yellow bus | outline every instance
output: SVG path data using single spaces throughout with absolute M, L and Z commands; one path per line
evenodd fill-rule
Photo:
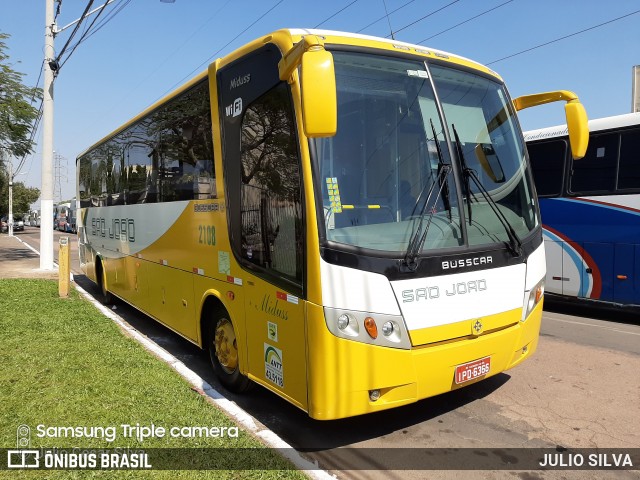
M 577 97 L 566 90 L 510 99 L 501 77 L 485 66 L 452 54 L 392 40 L 332 31 L 285 29 L 263 36 L 209 65 L 207 70 L 82 153 L 77 160 L 80 262 L 86 275 L 100 286 L 105 302 L 115 295 L 210 353 L 212 366 L 226 389 L 242 393 L 255 381 L 318 419 L 335 419 L 393 408 L 468 385 L 517 365 L 536 351 L 546 271 L 539 210 L 516 110 L 564 99 L 575 157 L 583 155 L 587 140 L 586 115 Z

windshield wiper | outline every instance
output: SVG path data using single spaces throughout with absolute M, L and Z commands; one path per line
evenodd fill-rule
M 456 146 L 456 152 L 463 171 L 463 183 L 465 191 L 465 195 L 467 199 L 467 206 L 469 222 L 471 225 L 472 219 L 472 208 L 471 204 L 472 200 L 472 196 L 470 187 L 469 182 L 469 175 L 466 173 L 470 170 L 467 165 L 466 162 L 458 134 L 454 124 L 452 124 L 452 128 L 454 133 Z
M 443 159 L 442 151 L 440 146 L 432 119 L 430 119 L 430 123 L 433 136 L 437 152 L 438 158 L 438 177 L 440 185 L 442 192 L 442 198 L 444 207 L 448 213 L 449 220 L 452 221 L 452 212 L 450 202 L 449 192 L 448 185 L 446 181 L 446 174 L 443 178 L 441 175 L 441 172 L 445 165 Z
M 458 156 L 463 168 L 464 181 L 467 192 L 467 197 L 469 209 L 469 224 L 471 224 L 471 204 L 469 180 L 471 178 L 488 204 L 496 215 L 506 232 L 509 239 L 507 245 L 512 254 L 516 257 L 522 255 L 522 242 L 512 226 L 503 213 L 498 207 L 496 203 L 482 184 L 475 171 L 469 168 L 466 164 L 459 137 L 454 125 L 452 123 L 452 127 L 454 134 L 456 143 Z
M 451 208 L 448 195 L 447 176 L 451 169 L 450 165 L 444 163 L 442 153 L 438 144 L 432 120 L 431 125 L 434 136 L 438 157 L 438 174 L 434 182 L 431 182 L 427 196 L 423 204 L 419 214 L 419 222 L 416 230 L 412 235 L 406 252 L 403 261 L 403 265 L 411 271 L 416 271 L 418 264 L 416 261 L 417 257 L 423 246 L 434 214 L 432 209 L 427 224 L 423 231 L 424 215 L 435 188 L 437 182 L 439 186 L 438 193 L 432 205 L 434 207 L 438 200 L 442 195 L 444 205 L 448 212 L 449 218 L 451 218 Z M 425 184 L 412 211 L 414 211 L 424 194 L 426 187 L 430 184 Z

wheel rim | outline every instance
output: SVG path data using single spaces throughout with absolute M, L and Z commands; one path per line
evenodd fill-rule
M 238 353 L 235 333 L 231 322 L 227 319 L 221 319 L 216 326 L 214 342 L 215 351 L 215 355 L 222 368 L 226 373 L 231 374 L 236 371 L 238 364 Z

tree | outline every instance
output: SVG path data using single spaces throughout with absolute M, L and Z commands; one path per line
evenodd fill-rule
M 32 106 L 33 101 L 42 97 L 41 89 L 26 87 L 22 82 L 23 74 L 14 70 L 8 60 L 9 56 L 4 52 L 7 48 L 5 40 L 9 38 L 8 34 L 0 32 L 0 215 L 5 216 L 8 212 L 8 193 L 9 175 L 7 169 L 7 163 L 11 157 L 21 158 L 33 151 L 34 142 L 31 138 L 31 132 L 33 124 L 39 113 L 38 109 Z M 39 189 L 26 187 L 22 182 L 16 182 L 13 189 L 14 212 L 25 213 L 29 211 L 30 204 L 36 201 L 40 194 Z
M 40 189 L 25 186 L 23 182 L 13 182 L 13 207 L 14 217 L 20 215 L 30 212 L 30 205 L 40 198 Z M 6 217 L 9 211 L 8 200 L 8 172 L 5 170 L 0 170 L 0 217 Z
M 42 97 L 41 89 L 26 87 L 22 82 L 23 74 L 14 70 L 8 61 L 9 57 L 5 52 L 7 47 L 4 41 L 9 38 L 8 34 L 0 32 L 0 150 L 7 156 L 23 157 L 32 152 L 34 143 L 31 138 L 31 132 L 32 126 L 39 113 L 38 109 L 32 106 L 32 101 Z

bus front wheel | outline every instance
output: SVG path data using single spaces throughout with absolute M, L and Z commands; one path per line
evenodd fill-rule
M 251 381 L 239 371 L 239 354 L 236 335 L 232 322 L 229 319 L 227 314 L 217 316 L 211 324 L 209 335 L 208 345 L 209 355 L 215 372 L 223 386 L 230 391 L 237 393 L 242 393 L 248 390 L 251 386 Z

